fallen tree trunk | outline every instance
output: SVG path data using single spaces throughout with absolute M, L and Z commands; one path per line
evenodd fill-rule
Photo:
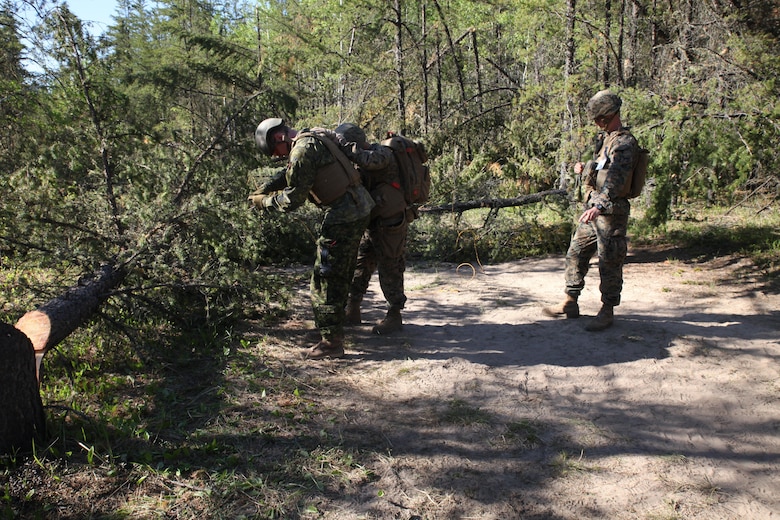
M 111 293 L 126 278 L 124 269 L 111 265 L 104 265 L 99 271 L 70 288 L 62 295 L 23 315 L 14 326 L 0 323 L 0 359 L 4 372 L 0 386 L 0 454 L 10 454 L 17 450 L 28 452 L 34 439 L 42 436 L 45 426 L 45 419 L 38 386 L 41 361 L 46 352 L 58 344 L 95 314 Z
M 109 296 L 111 291 L 121 283 L 125 276 L 124 270 L 114 265 L 106 264 L 90 277 L 79 281 L 77 285 L 70 288 L 62 295 L 27 313 L 18 320 L 15 326 L 30 339 L 36 354 L 36 370 L 39 370 L 41 360 L 45 352 L 57 345 L 93 315 Z
M 486 199 L 452 203 L 436 206 L 423 206 L 417 209 L 421 213 L 443 213 L 447 212 L 458 213 L 473 209 L 482 208 L 499 208 L 520 206 L 529 204 L 539 202 L 548 197 L 555 196 L 563 197 L 567 195 L 567 191 L 562 189 L 549 190 L 513 198 Z

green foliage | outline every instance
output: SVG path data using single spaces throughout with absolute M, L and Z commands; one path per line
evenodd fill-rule
M 523 2 L 404 2 L 400 14 L 388 2 L 278 1 L 252 6 L 231 2 L 195 3 L 170 0 L 150 6 L 123 1 L 115 24 L 101 38 L 92 37 L 64 6 L 48 11 L 31 34 L 37 45 L 30 51 L 46 69 L 35 81 L 22 70 L 19 31 L 12 16 L 1 33 L 7 49 L 3 81 L 5 138 L 1 159 L 7 168 L 0 184 L 7 195 L 0 210 L 4 252 L 13 264 L 88 272 L 108 258 L 129 263 L 127 302 L 138 313 L 184 305 L 216 322 L 237 314 L 248 299 L 262 308 L 277 283 L 261 274 L 266 267 L 309 262 L 319 214 L 313 207 L 270 220 L 247 207 L 254 169 L 268 164 L 254 149 L 251 133 L 259 120 L 272 114 L 286 117 L 295 127 L 332 125 L 347 119 L 361 123 L 378 139 L 390 128 L 423 137 L 429 150 L 434 181 L 432 203 L 517 196 L 567 184 L 578 198 L 571 164 L 589 156 L 594 127 L 582 113 L 588 97 L 608 79 L 624 99 L 623 118 L 651 153 L 649 203 L 638 226 L 650 230 L 662 227 L 692 200 L 715 205 L 732 204 L 746 197 L 776 193 L 778 164 L 777 35 L 759 22 L 761 9 L 736 12 L 707 5 L 690 15 L 716 21 L 707 35 L 695 24 L 683 28 L 673 10 L 658 6 L 632 20 L 622 35 L 614 22 L 607 39 L 603 6 L 595 2 L 578 3 L 573 32 L 567 34 L 566 3 L 558 0 Z M 563 249 L 573 208 L 556 208 L 558 218 L 544 220 L 525 209 L 417 222 L 412 251 L 419 258 L 496 261 Z M 634 76 L 613 58 L 618 54 L 634 60 Z M 573 44 L 573 71 L 565 70 L 567 42 Z M 39 291 L 41 297 L 69 284 L 61 280 Z M 659 40 L 647 46 L 654 26 Z
M 253 318 L 269 324 L 288 310 L 289 288 L 301 285 L 308 274 L 288 265 L 310 264 L 321 210 L 309 206 L 289 215 L 267 218 L 247 205 L 256 169 L 270 164 L 257 154 L 251 134 L 263 117 L 282 116 L 299 128 L 357 121 L 377 139 L 390 129 L 425 139 L 434 179 L 432 204 L 515 196 L 555 187 L 564 179 L 576 188 L 570 165 L 589 156 L 594 128 L 582 111 L 591 94 L 608 85 L 624 98 L 623 118 L 651 154 L 650 187 L 634 204 L 636 240 L 671 240 L 698 255 L 746 254 L 771 278 L 779 272 L 777 222 L 758 220 L 777 210 L 780 128 L 778 35 L 764 1 L 735 10 L 723 3 L 697 3 L 686 19 L 675 3 L 658 4 L 646 12 L 621 12 L 614 1 L 609 38 L 603 2 L 578 2 L 573 34 L 567 34 L 566 3 L 561 0 L 402 2 L 402 13 L 393 13 L 392 3 L 377 0 L 240 3 L 167 0 L 150 4 L 121 0 L 115 26 L 96 38 L 63 6 L 41 11 L 35 28 L 19 28 L 18 0 L 0 9 L 0 100 L 0 190 L 0 242 L 3 318 L 10 323 L 37 305 L 59 295 L 102 262 L 126 264 L 128 275 L 96 316 L 47 357 L 42 388 L 54 441 L 39 453 L 38 467 L 52 476 L 74 463 L 157 496 L 179 479 L 196 483 L 205 470 L 210 487 L 188 490 L 188 503 L 201 506 L 201 511 L 176 511 L 184 516 L 201 516 L 226 496 L 247 495 L 268 518 L 317 511 L 308 491 L 340 488 L 350 479 L 371 480 L 350 450 L 305 424 L 315 413 L 294 378 L 262 363 L 263 340 L 256 345 L 231 328 L 238 320 Z M 410 227 L 410 260 L 484 264 L 566 251 L 575 208 L 565 199 L 531 206 L 421 217 Z M 36 503 L 38 491 L 20 492 L 6 472 L 2 514 Z M 728 225 L 692 213 L 700 206 L 750 208 Z M 257 389 L 258 401 L 249 404 L 230 401 L 228 380 Z M 440 418 L 456 423 L 478 410 L 453 402 Z M 530 444 L 538 441 L 534 424 L 509 428 Z M 260 431 L 244 432 L 242 420 L 261 415 Z M 115 515 L 135 516 L 149 510 L 131 503 Z M 574 71 L 565 71 L 567 39 L 573 43 Z M 34 58 L 41 71 L 34 74 L 24 68 L 24 57 Z M 265 459 L 270 444 L 286 456 Z M 44 498 L 34 513 L 47 514 Z M 222 430 L 220 420 L 240 427 Z
M 552 200 L 544 211 L 537 208 L 503 208 L 499 213 L 488 210 L 471 211 L 468 215 L 458 216 L 433 217 L 423 216 L 410 227 L 409 246 L 413 260 L 442 261 L 457 263 L 469 263 L 476 267 L 480 265 L 509 261 L 532 256 L 566 252 L 571 232 L 571 224 L 564 205 Z

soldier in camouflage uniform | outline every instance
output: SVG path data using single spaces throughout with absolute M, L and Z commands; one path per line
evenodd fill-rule
M 364 234 L 358 250 L 357 265 L 352 281 L 346 312 L 347 324 L 361 324 L 360 305 L 374 271 L 378 271 L 380 286 L 387 303 L 387 315 L 371 329 L 376 334 L 388 334 L 402 329 L 401 311 L 404 307 L 407 299 L 404 292 L 405 252 L 409 220 L 407 216 L 407 205 L 401 186 L 398 166 L 392 149 L 377 143 L 368 144 L 365 133 L 360 127 L 351 123 L 345 123 L 336 128 L 336 133 L 343 142 L 342 150 L 358 166 L 363 184 L 370 192 L 375 202 L 368 228 Z
M 574 318 L 579 316 L 578 297 L 584 287 L 591 257 L 597 252 L 600 278 L 600 287 L 602 306 L 595 319 L 586 326 L 587 331 L 598 331 L 610 327 L 614 320 L 613 308 L 620 304 L 620 300 L 623 280 L 622 271 L 627 252 L 627 227 L 630 208 L 629 201 L 626 197 L 638 154 L 638 145 L 636 140 L 620 119 L 621 98 L 607 90 L 596 93 L 585 106 L 588 116 L 603 132 L 603 139 L 593 161 L 589 161 L 584 167 L 581 162 L 575 165 L 575 173 L 582 173 L 585 177 L 585 211 L 579 218 L 567 252 L 565 268 L 566 299 L 562 304 L 544 308 L 544 313 L 549 316 L 564 316 Z
M 307 358 L 316 359 L 342 357 L 344 353 L 344 332 L 345 310 L 351 278 L 355 268 L 358 246 L 369 219 L 374 203 L 368 191 L 360 184 L 359 175 L 339 150 L 335 142 L 335 134 L 322 129 L 313 129 L 299 133 L 286 125 L 280 118 L 269 118 L 259 124 L 255 133 L 256 141 L 263 154 L 289 158 L 283 178 L 276 177 L 248 197 L 254 206 L 268 213 L 279 212 L 291 212 L 310 200 L 324 210 L 320 233 L 317 242 L 317 254 L 311 280 L 311 297 L 315 321 L 322 339 L 308 351 Z

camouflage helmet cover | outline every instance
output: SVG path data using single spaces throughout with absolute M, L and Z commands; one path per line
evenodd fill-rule
M 342 135 L 346 141 L 356 143 L 362 146 L 367 143 L 367 138 L 365 133 L 358 125 L 351 123 L 343 123 L 335 129 L 335 133 Z
M 278 128 L 284 125 L 284 121 L 280 118 L 267 118 L 259 124 L 255 132 L 255 139 L 256 143 L 262 152 L 266 155 L 271 155 L 272 151 L 269 139 L 271 133 Z
M 586 110 L 588 117 L 592 120 L 617 113 L 620 109 L 622 104 L 621 98 L 608 90 L 603 90 L 598 92 L 592 97 L 591 97 L 586 106 Z

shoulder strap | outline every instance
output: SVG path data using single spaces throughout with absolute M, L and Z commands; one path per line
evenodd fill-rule
M 325 145 L 331 153 L 340 163 L 350 180 L 350 185 L 354 185 L 360 183 L 360 175 L 354 167 L 352 163 L 340 149 L 336 143 L 326 136 L 321 135 L 314 132 L 308 132 L 297 135 L 296 139 L 306 136 L 313 137 L 317 139 Z

